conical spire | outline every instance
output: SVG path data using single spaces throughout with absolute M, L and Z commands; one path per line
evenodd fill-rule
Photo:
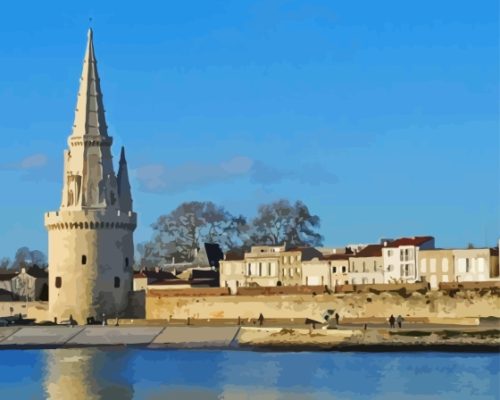
M 88 38 L 82 73 L 81 77 L 74 122 L 72 136 L 80 137 L 85 135 L 94 136 L 107 136 L 107 128 L 104 111 L 102 95 L 94 50 L 92 29 L 90 28 L 88 32 Z
M 125 156 L 125 150 L 122 145 L 119 164 L 119 168 L 117 177 L 118 183 L 118 190 L 120 205 L 120 209 L 125 212 L 132 211 L 132 204 L 131 189 L 129 181 L 127 164 Z

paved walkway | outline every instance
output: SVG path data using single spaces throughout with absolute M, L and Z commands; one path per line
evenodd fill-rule
M 78 326 L 74 327 L 64 326 L 31 326 L 27 327 L 0 327 L 0 348 L 35 347 L 66 347 L 124 345 L 134 345 L 184 347 L 229 347 L 238 334 L 239 327 L 172 327 L 122 326 L 118 327 L 110 326 Z

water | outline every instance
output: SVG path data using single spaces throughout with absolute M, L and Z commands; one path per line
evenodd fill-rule
M 489 353 L 350 353 L 316 352 L 280 353 L 244 351 L 117 349 L 88 349 L 25 350 L 0 350 L 0 398 L 5 399 L 170 399 L 425 399 L 500 399 L 500 355 Z

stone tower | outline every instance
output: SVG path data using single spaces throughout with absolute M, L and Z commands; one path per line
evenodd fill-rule
M 132 290 L 133 238 L 137 217 L 132 208 L 132 200 L 124 149 L 122 148 L 118 177 L 114 173 L 111 150 L 112 138 L 108 136 L 102 95 L 94 50 L 92 29 L 88 31 L 88 38 L 72 132 L 68 139 L 68 149 L 64 151 L 64 166 L 62 200 L 59 211 L 45 213 L 45 223 L 49 237 L 49 311 L 51 318 L 68 319 L 71 315 L 80 324 L 85 323 L 87 317 L 102 317 L 103 312 L 108 317 L 120 316 L 128 304 L 128 293 Z

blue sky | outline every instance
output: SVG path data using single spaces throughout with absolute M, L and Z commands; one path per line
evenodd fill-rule
M 483 0 L 478 7 L 469 2 L 443 1 L 402 2 L 398 1 L 264 1 L 104 2 L 10 2 L 3 4 L 0 28 L 0 181 L 4 189 L 0 199 L 0 256 L 11 256 L 20 245 L 46 250 L 47 242 L 42 212 L 59 208 L 62 184 L 62 155 L 72 125 L 89 17 L 93 18 L 94 37 L 110 134 L 114 137 L 115 162 L 122 144 L 126 147 L 139 226 L 134 237 L 137 243 L 151 238 L 150 224 L 185 200 L 210 200 L 251 217 L 259 204 L 282 198 L 303 200 L 322 221 L 321 231 L 327 245 L 376 241 L 382 237 L 433 234 L 439 247 L 494 244 L 500 233 L 499 208 L 499 2 Z

